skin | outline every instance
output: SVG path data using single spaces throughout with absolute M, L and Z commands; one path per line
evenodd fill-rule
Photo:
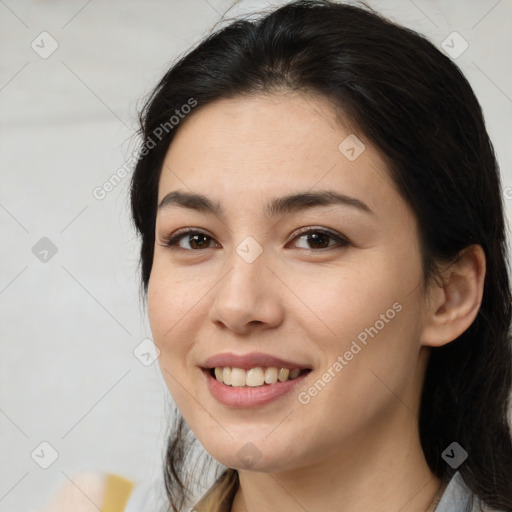
M 270 95 L 220 100 L 192 113 L 182 122 L 166 156 L 159 184 L 158 203 L 171 191 L 198 192 L 220 203 L 226 212 L 221 216 L 177 206 L 158 209 L 154 260 L 148 288 L 148 312 L 155 343 L 161 351 L 159 363 L 170 392 L 186 420 L 205 449 L 225 466 L 238 469 L 241 483 L 232 511 L 394 511 L 409 512 L 426 510 L 441 482 L 430 472 L 421 449 L 417 427 L 419 399 L 430 346 L 438 346 L 453 340 L 472 323 L 481 301 L 486 257 L 479 246 L 470 247 L 456 265 L 445 268 L 443 285 L 424 286 L 416 219 L 389 177 L 384 160 L 366 137 L 337 115 L 327 99 L 283 92 Z M 258 351 L 303 363 L 313 369 L 297 390 L 265 406 L 241 409 L 224 406 L 211 396 L 200 368 L 207 357 L 223 352 L 242 354 Z M 342 205 L 320 206 L 271 218 L 263 210 L 268 200 L 294 192 L 331 190 L 362 200 L 373 213 Z M 348 350 L 358 334 L 376 323 L 396 302 L 403 307 L 306 406 L 297 399 Z M 165 237 L 183 227 L 195 227 L 209 236 L 200 249 L 185 235 L 178 246 L 164 247 Z M 337 147 L 352 132 L 366 145 L 358 159 L 350 162 Z M 317 245 L 297 230 L 310 227 L 333 231 L 349 241 L 344 246 L 327 237 Z M 253 263 L 247 263 L 235 250 L 248 235 L 254 238 L 264 251 Z M 249 441 L 256 447 L 259 459 L 249 468 L 237 453 Z

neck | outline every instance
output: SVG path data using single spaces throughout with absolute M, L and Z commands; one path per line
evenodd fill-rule
M 231 512 L 255 512 L 261 510 L 272 512 L 282 511 L 297 512 L 324 510 L 333 510 L 345 512 L 372 512 L 376 510 L 383 512 L 427 512 L 441 485 L 440 479 L 431 472 L 426 462 L 420 443 L 415 414 L 401 403 L 397 403 L 395 411 L 387 418 L 366 431 L 357 433 L 327 459 L 319 463 L 276 473 L 239 471 L 240 485 L 234 500 Z

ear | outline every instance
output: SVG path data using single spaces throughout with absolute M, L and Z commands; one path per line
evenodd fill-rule
M 442 284 L 431 284 L 427 293 L 428 297 L 426 302 L 427 308 L 421 338 L 421 345 L 436 347 L 444 345 L 455 339 L 468 329 L 473 322 L 478 312 L 482 300 L 486 265 L 485 253 L 480 245 L 475 244 L 465 248 L 457 259 L 442 271 Z

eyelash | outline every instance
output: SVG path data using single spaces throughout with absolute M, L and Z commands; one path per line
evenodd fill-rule
M 191 228 L 184 228 L 164 238 L 161 245 L 168 248 L 173 248 L 184 237 L 188 235 L 203 235 L 211 240 L 214 240 L 208 234 L 202 231 Z M 328 230 L 317 228 L 302 228 L 291 241 L 312 233 L 326 235 L 338 243 L 338 249 L 349 245 L 349 241 L 341 235 Z M 300 248 L 303 250 L 313 252 L 323 252 L 331 249 L 336 246 L 329 246 L 325 248 L 315 249 L 308 249 Z M 185 249 L 181 247 L 177 247 L 176 249 L 192 252 L 198 252 L 205 249 Z

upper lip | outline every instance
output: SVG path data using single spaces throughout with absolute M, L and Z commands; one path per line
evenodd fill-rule
M 238 355 L 233 353 L 220 353 L 209 358 L 203 363 L 203 367 L 209 369 L 217 367 L 228 367 L 246 369 L 257 367 L 272 367 L 292 369 L 310 369 L 310 367 L 300 363 L 289 361 L 263 353 L 251 353 L 242 355 Z

